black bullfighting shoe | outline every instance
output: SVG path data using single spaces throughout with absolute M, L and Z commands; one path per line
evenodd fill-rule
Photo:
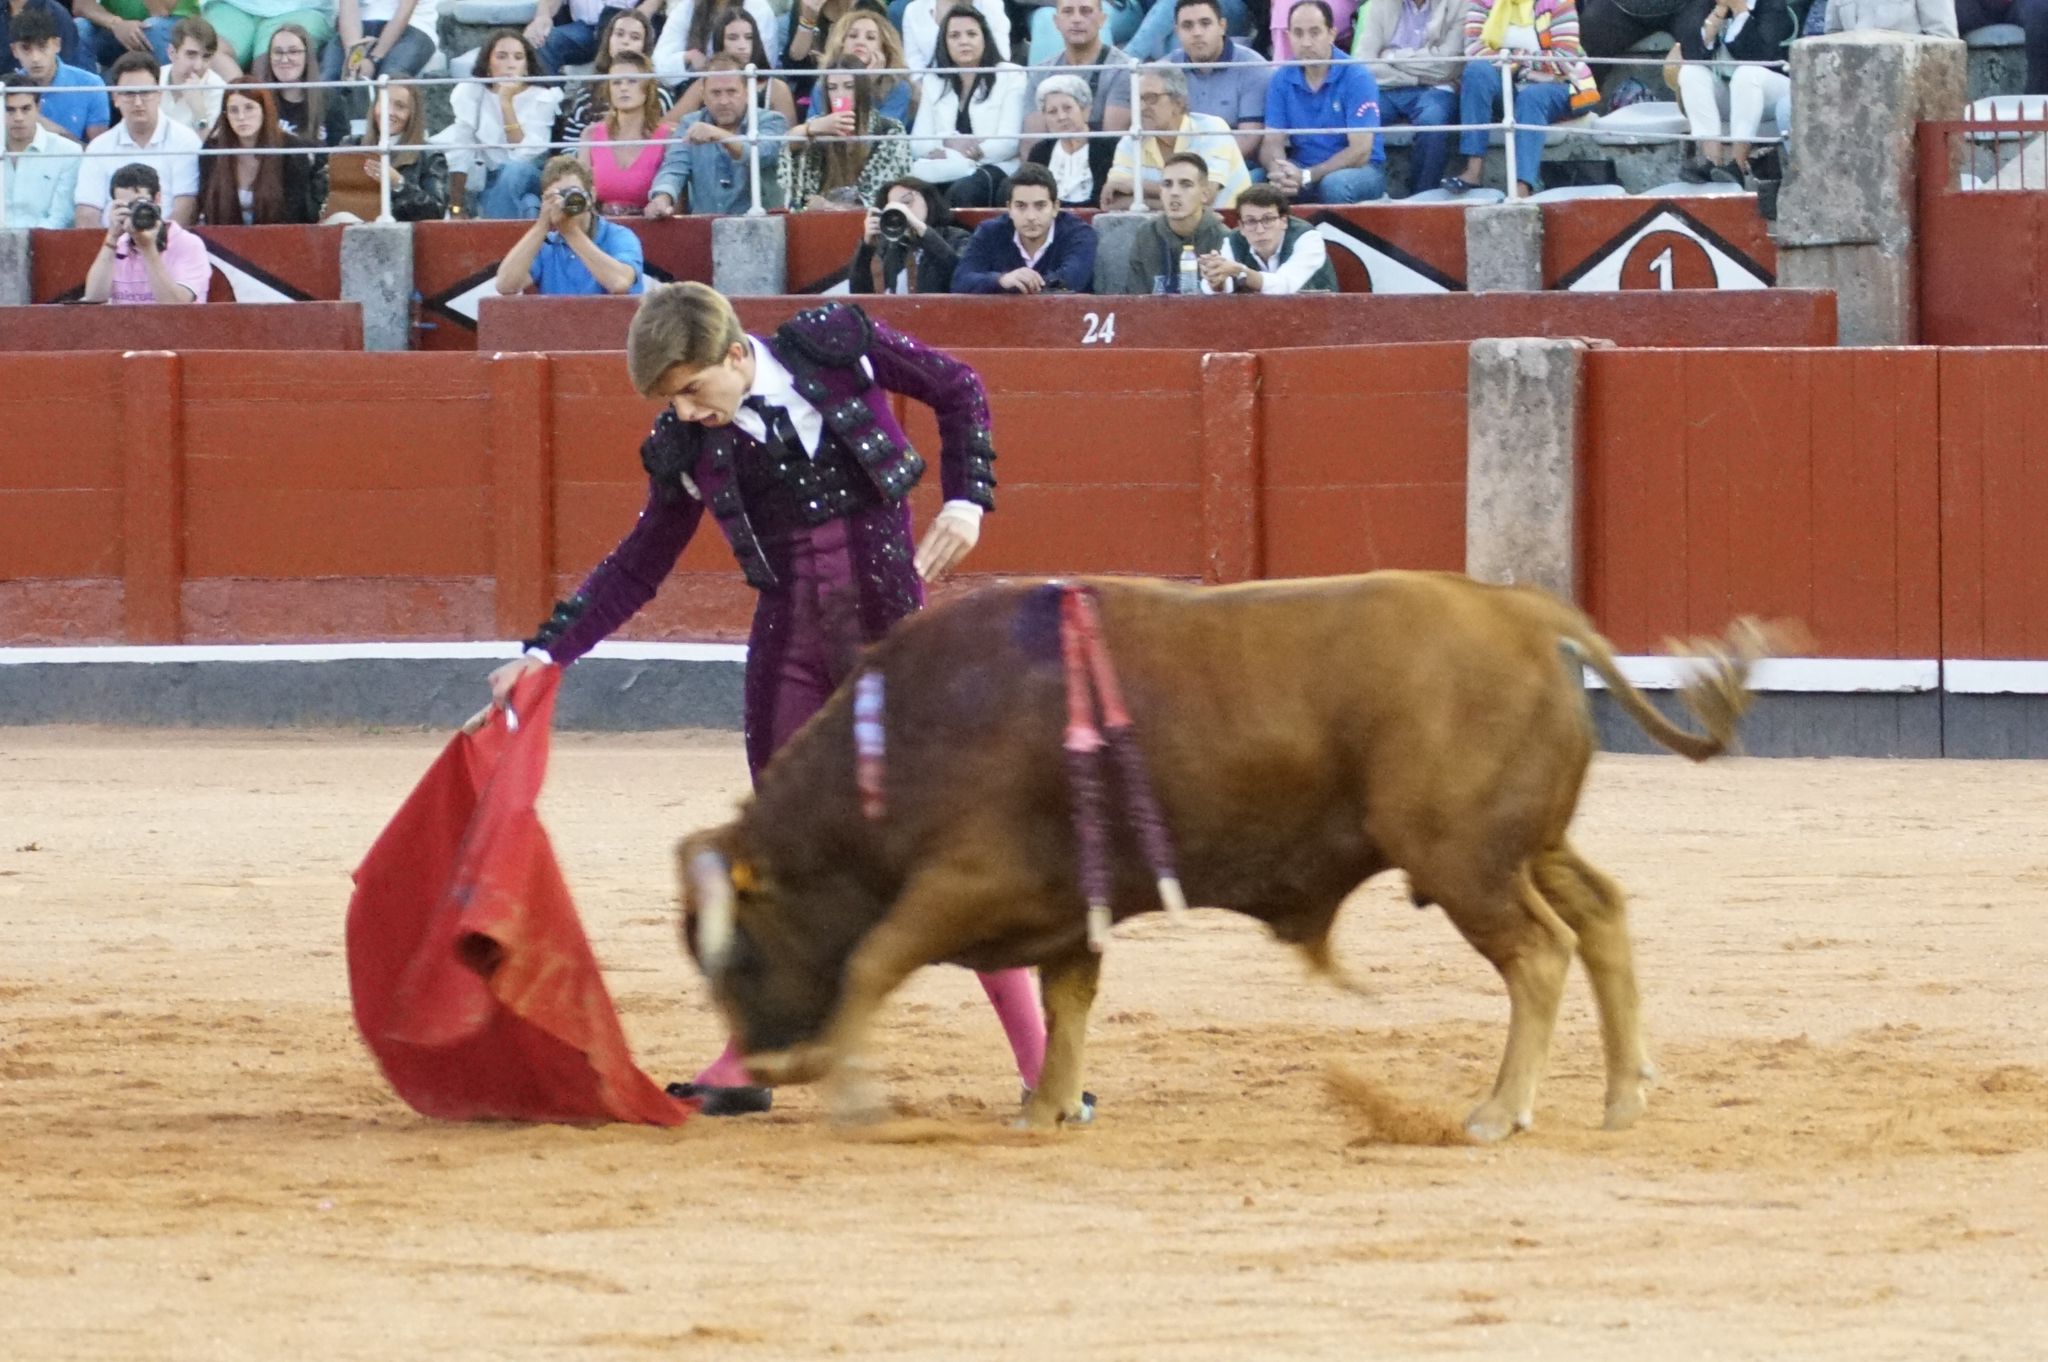
M 723 1086 L 674 1081 L 665 1088 L 668 1095 L 681 1100 L 691 1100 L 700 1102 L 699 1114 L 709 1117 L 725 1117 L 764 1113 L 772 1108 L 772 1088 L 749 1085 Z
M 1081 1108 L 1079 1113 L 1069 1120 L 1071 1124 L 1083 1125 L 1091 1123 L 1096 1116 L 1097 1098 L 1093 1093 L 1084 1090 L 1081 1096 Z M 1028 1104 L 1035 1090 L 1029 1087 L 1021 1088 L 1020 1106 Z

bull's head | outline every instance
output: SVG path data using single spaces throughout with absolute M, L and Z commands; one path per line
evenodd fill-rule
M 820 954 L 821 939 L 791 920 L 787 902 L 770 869 L 741 849 L 741 825 L 730 824 L 684 837 L 676 849 L 682 889 L 681 943 L 707 977 L 715 1002 L 727 1018 L 748 1067 L 759 1080 L 772 1083 L 808 1082 L 823 1076 L 832 1061 L 823 1040 L 838 999 L 842 955 Z

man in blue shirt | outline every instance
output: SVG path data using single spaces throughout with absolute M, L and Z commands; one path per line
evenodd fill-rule
M 645 215 L 653 219 L 683 212 L 698 215 L 733 215 L 748 212 L 752 202 L 752 157 L 747 136 L 747 90 L 738 60 L 722 52 L 708 59 L 696 85 L 703 93 L 703 108 L 681 119 L 654 178 Z M 782 114 L 763 108 L 758 115 L 758 137 L 763 145 L 760 160 L 763 207 L 783 207 L 783 190 L 778 177 L 777 143 L 787 129 Z
M 1364 64 L 1331 63 L 1335 37 L 1330 6 L 1323 0 L 1297 0 L 1289 12 L 1288 35 L 1298 65 L 1278 68 L 1267 92 L 1265 137 L 1261 157 L 1270 183 L 1300 203 L 1346 204 L 1381 198 L 1385 194 L 1384 151 L 1375 132 L 1381 125 L 1380 96 L 1376 81 Z M 1309 129 L 1344 129 L 1330 132 L 1294 131 Z
M 552 157 L 542 168 L 540 210 L 535 222 L 501 262 L 494 285 L 501 295 L 516 295 L 530 288 L 544 296 L 644 293 L 642 246 L 634 232 L 597 214 L 590 171 L 573 156 Z
M 22 15 L 34 11 L 45 13 L 57 25 L 59 36 L 58 58 L 67 66 L 97 72 L 97 65 L 83 43 L 68 9 L 53 0 L 0 0 L 0 75 L 15 74 L 21 67 L 12 50 L 12 44 L 19 40 L 12 30 Z
M 1026 162 L 1010 177 L 1008 215 L 984 222 L 971 237 L 954 270 L 953 293 L 1030 295 L 1051 291 L 1092 294 L 1097 241 L 1093 227 L 1073 213 L 1060 210 L 1056 183 L 1046 166 Z
M 60 24 L 45 9 L 26 7 L 12 15 L 8 34 L 10 54 L 20 73 L 44 90 L 41 115 L 44 125 L 82 143 L 104 132 L 112 122 L 111 105 L 104 90 L 79 90 L 66 87 L 102 85 L 100 75 L 65 64 L 60 60 L 61 40 Z M 0 10 L 5 8 L 6 0 L 0 0 Z

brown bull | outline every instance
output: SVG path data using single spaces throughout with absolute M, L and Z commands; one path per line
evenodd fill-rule
M 1255 916 L 1327 972 L 1331 923 L 1344 898 L 1378 872 L 1404 870 L 1417 903 L 1434 902 L 1504 976 L 1512 1006 L 1505 1055 L 1493 1092 L 1467 1120 L 1472 1134 L 1493 1140 L 1527 1126 L 1573 950 L 1585 962 L 1598 1004 L 1607 1070 L 1606 1125 L 1624 1128 L 1642 1112 L 1648 1065 L 1622 893 L 1566 840 L 1595 741 L 1579 677 L 1582 658 L 1654 740 L 1697 761 L 1724 751 L 1743 708 L 1755 630 L 1713 658 L 1684 694 L 1706 737 L 1670 725 L 1619 673 L 1609 648 L 1579 612 L 1536 590 L 1486 586 L 1455 575 L 1389 572 L 1347 578 L 1259 583 L 1208 589 L 1129 579 L 1095 580 L 1103 634 L 1123 686 L 1189 901 Z M 685 935 L 760 1080 L 810 1082 L 860 1057 L 878 1005 L 917 968 L 942 961 L 982 970 L 1038 966 L 1048 1025 L 1048 1058 L 1025 1120 L 1045 1127 L 1080 1114 L 1084 1035 L 1101 959 L 1090 947 L 1061 742 L 1065 715 L 1056 583 L 996 585 L 907 620 L 862 660 L 885 679 L 886 808 L 870 818 L 857 792 L 853 686 L 848 684 L 778 755 L 734 821 L 684 839 Z M 1120 920 L 1161 906 L 1135 839 L 1119 820 L 1111 835 L 1112 915 Z M 848 1081 L 835 1101 L 845 1115 L 874 1100 Z

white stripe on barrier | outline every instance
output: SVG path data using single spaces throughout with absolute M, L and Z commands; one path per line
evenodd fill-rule
M 370 660 L 430 661 L 437 660 L 504 661 L 521 655 L 521 645 L 510 642 L 379 643 L 34 647 L 0 647 L 0 665 L 295 662 L 306 663 Z M 745 662 L 746 646 L 735 644 L 610 641 L 598 644 L 588 656 L 598 659 L 648 661 Z
M 1778 658 L 1759 661 L 1752 674 L 1752 688 L 1762 692 L 1841 693 L 1911 693 L 1933 691 L 1941 688 L 1941 664 L 1935 659 L 1874 659 Z M 1692 674 L 1697 664 L 1689 659 L 1655 656 L 1617 658 L 1623 675 L 1641 690 L 1675 690 Z M 1604 684 L 1589 671 L 1588 685 L 1598 688 Z
M 2048 694 L 2048 661 L 1951 659 L 1944 662 L 1944 687 L 1952 694 Z

